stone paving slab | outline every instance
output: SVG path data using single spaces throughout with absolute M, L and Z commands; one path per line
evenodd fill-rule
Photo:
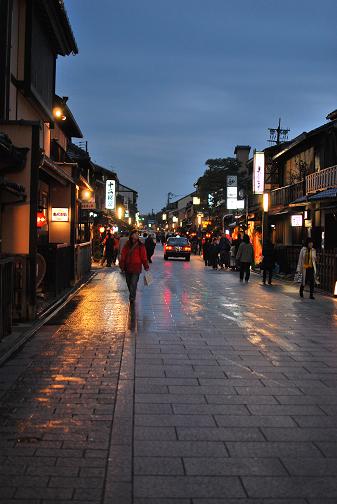
M 13 359 L 0 369 L 0 502 L 110 504 L 329 504 L 337 502 L 337 387 L 336 300 L 317 295 L 317 301 L 301 300 L 292 285 L 263 288 L 253 274 L 251 284 L 240 286 L 236 273 L 205 270 L 201 259 L 193 257 L 191 263 L 163 260 L 157 251 L 152 268 L 155 283 L 147 290 L 141 284 L 135 312 L 129 310 L 124 279 L 116 270 L 103 269 L 55 322 L 42 328 Z

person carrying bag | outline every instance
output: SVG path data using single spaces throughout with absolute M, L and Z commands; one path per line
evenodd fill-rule
M 316 251 L 313 247 L 313 238 L 308 237 L 306 241 L 306 245 L 301 249 L 298 262 L 297 269 L 298 279 L 302 273 L 300 289 L 300 297 L 304 298 L 304 289 L 306 284 L 308 283 L 310 288 L 310 299 L 314 299 L 314 289 L 317 273 L 317 256 Z
M 135 302 L 139 277 L 143 267 L 144 267 L 145 271 L 149 271 L 149 267 L 145 245 L 140 242 L 138 232 L 137 230 L 132 230 L 129 236 L 129 239 L 122 250 L 120 265 L 121 270 L 125 273 L 126 281 L 128 287 L 130 304 Z

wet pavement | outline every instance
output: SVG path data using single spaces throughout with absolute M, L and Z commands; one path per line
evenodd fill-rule
M 135 312 L 129 311 L 124 280 L 116 269 L 101 269 L 96 276 L 50 324 L 45 326 L 0 371 L 0 502 L 27 503 L 206 504 L 331 504 L 337 502 L 337 303 L 333 298 L 300 299 L 293 285 L 261 286 L 259 277 L 254 275 L 248 285 L 239 283 L 237 273 L 205 269 L 200 258 L 193 257 L 191 263 L 175 260 L 163 262 L 160 246 L 152 268 L 155 281 L 149 289 L 141 286 Z

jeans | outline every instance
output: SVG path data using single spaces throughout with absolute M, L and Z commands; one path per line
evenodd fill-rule
M 125 274 L 127 286 L 128 286 L 130 297 L 129 295 L 129 299 L 131 302 L 135 301 L 136 297 L 137 286 L 140 274 L 138 273 L 128 273 L 126 272 Z
M 250 277 L 250 263 L 246 262 L 240 262 L 240 281 L 243 281 L 245 275 L 245 281 L 248 282 Z

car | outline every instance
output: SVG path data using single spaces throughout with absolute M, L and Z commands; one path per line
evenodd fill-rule
M 168 260 L 170 256 L 171 257 L 180 257 L 185 258 L 186 261 L 190 261 L 191 250 L 191 246 L 189 240 L 184 237 L 169 237 L 166 242 L 164 246 L 164 260 Z

